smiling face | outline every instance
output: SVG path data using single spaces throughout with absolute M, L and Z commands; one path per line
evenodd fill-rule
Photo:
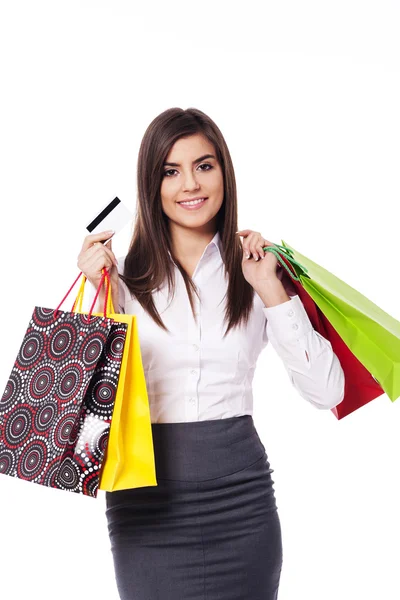
M 201 134 L 195 134 L 176 141 L 169 153 L 163 167 L 163 177 L 160 191 L 161 195 L 162 209 L 171 222 L 186 228 L 194 228 L 207 231 L 216 230 L 216 216 L 223 202 L 224 195 L 223 176 L 222 170 L 218 162 L 213 145 Z M 191 206 L 180 205 L 181 201 L 190 200 L 195 198 L 207 198 L 204 202 Z

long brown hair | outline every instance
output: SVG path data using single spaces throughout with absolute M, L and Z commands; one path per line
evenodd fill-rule
M 142 139 L 138 157 L 137 174 L 138 197 L 133 234 L 128 253 L 124 263 L 124 273 L 120 277 L 145 310 L 157 324 L 165 330 L 169 331 L 161 319 L 153 301 L 152 292 L 159 289 L 167 277 L 169 294 L 175 292 L 173 263 L 168 256 L 168 249 L 184 280 L 193 314 L 194 314 L 193 292 L 198 296 L 196 285 L 173 254 L 167 217 L 162 209 L 160 190 L 163 176 L 163 165 L 170 150 L 178 139 L 199 133 L 203 134 L 214 146 L 217 158 L 222 170 L 224 186 L 224 199 L 217 216 L 218 230 L 220 234 L 223 251 L 224 266 L 228 277 L 227 298 L 224 323 L 229 322 L 224 336 L 234 327 L 248 321 L 254 298 L 254 289 L 244 278 L 241 267 L 243 251 L 240 239 L 234 234 L 237 230 L 237 196 L 235 174 L 230 154 L 222 133 L 214 122 L 203 112 L 194 108 L 183 109 L 176 107 L 165 110 L 150 123 Z

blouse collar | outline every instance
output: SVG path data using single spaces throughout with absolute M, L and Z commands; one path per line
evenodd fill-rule
M 204 257 L 217 251 L 222 261 L 222 256 L 223 252 L 222 243 L 221 237 L 218 229 L 211 241 L 207 244 L 201 257 L 199 262 L 203 260 Z M 168 249 L 168 253 L 171 260 L 175 263 L 172 258 L 171 252 Z

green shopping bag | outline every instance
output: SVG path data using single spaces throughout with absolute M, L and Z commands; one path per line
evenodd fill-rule
M 400 395 L 400 322 L 391 316 L 355 289 L 287 244 L 282 240 L 282 246 L 275 244 L 276 250 L 271 245 L 265 248 L 274 253 L 293 280 L 293 273 L 281 258 L 286 257 L 302 286 L 331 324 L 353 354 L 381 386 L 393 403 Z

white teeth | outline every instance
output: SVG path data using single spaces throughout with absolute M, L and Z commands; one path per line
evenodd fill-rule
M 195 205 L 200 203 L 204 201 L 206 199 L 204 198 L 198 200 L 187 202 L 180 202 L 181 204 L 188 205 Z

